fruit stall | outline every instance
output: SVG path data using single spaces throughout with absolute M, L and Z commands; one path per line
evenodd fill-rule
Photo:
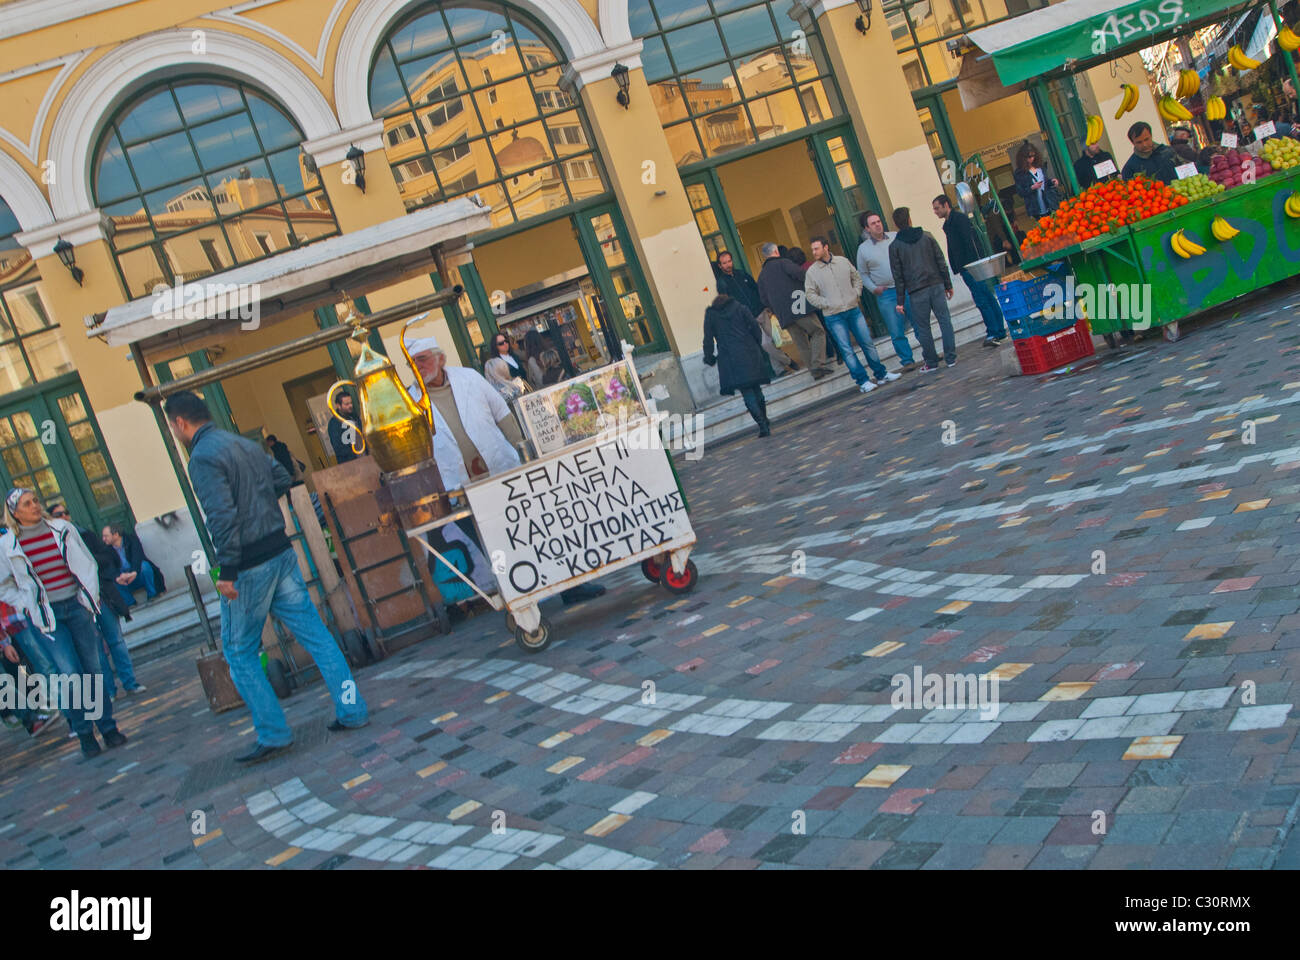
M 1179 320 L 1300 272 L 1300 141 L 1278 137 L 1240 149 L 1216 149 L 1206 170 L 1179 160 L 1174 180 L 1168 184 L 1140 176 L 1130 180 L 1106 179 L 1069 198 L 1025 236 L 1021 272 L 1006 279 L 998 292 L 1005 314 L 1055 316 L 1058 330 L 1078 325 L 1072 300 L 1067 310 L 1054 312 L 1045 299 L 1044 268 L 1065 264 L 1072 291 L 1087 291 L 1086 321 L 1114 345 L 1117 332 L 1160 327 L 1168 339 L 1177 338 Z M 992 58 L 1002 84 L 1009 86 L 1084 70 L 1240 14 L 1259 3 L 1225 3 L 1214 0 L 1160 0 L 1116 5 L 1112 0 L 1067 0 L 970 33 L 970 41 Z M 1156 97 L 1158 114 L 1172 124 L 1193 116 L 1178 99 L 1196 95 L 1201 80 L 1194 70 L 1183 70 L 1174 93 Z M 1295 75 L 1289 49 L 1300 48 L 1300 38 L 1277 18 L 1276 8 L 1269 5 L 1288 70 Z M 1261 66 L 1235 46 L 1228 51 L 1227 62 L 1240 72 Z M 1127 83 L 1116 119 L 1132 108 L 1142 93 Z M 1226 111 L 1219 97 L 1204 99 L 1206 119 L 1222 118 Z M 1088 142 L 1100 138 L 1100 118 L 1089 118 Z M 1065 144 L 1053 117 L 1046 118 L 1060 146 Z M 1038 328 L 1040 338 L 1052 331 Z

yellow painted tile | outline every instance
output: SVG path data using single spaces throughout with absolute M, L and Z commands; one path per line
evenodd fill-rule
M 288 849 L 266 860 L 265 863 L 270 866 L 278 866 L 288 861 L 302 852 L 302 848 L 296 847 L 289 847 Z
M 343 783 L 343 787 L 350 790 L 351 789 L 370 780 L 371 776 L 367 773 L 366 773 Z
M 1200 498 L 1200 502 L 1222 499 L 1228 497 L 1232 492 L 1230 488 L 1225 490 L 1211 491 Z
M 879 519 L 885 516 L 885 512 L 874 512 L 864 518 L 864 521 L 870 521 L 874 520 Z
M 1053 475 L 1044 482 L 1048 483 L 1058 483 L 1072 476 L 1073 471 L 1069 472 Z
M 510 691 L 502 691 L 489 697 L 484 700 L 484 704 L 490 704 L 498 702 L 510 696 Z
M 122 780 L 128 775 L 124 773 L 116 775 L 108 780 L 107 783 L 111 784 Z
M 1167 513 L 1169 508 L 1156 508 L 1145 511 L 1137 516 L 1136 520 L 1153 519 L 1162 516 Z
M 795 582 L 798 578 L 788 575 L 783 575 L 763 582 L 763 586 L 774 586 L 772 587 L 783 586 Z
M 194 838 L 193 843 L 195 847 L 201 846 L 212 840 L 222 836 L 223 832 L 221 828 L 217 828 L 211 832 L 205 834 Z
M 1144 458 L 1151 458 L 1166 455 L 1169 453 L 1171 448 L 1166 447 L 1151 451 L 1146 454 Z
M 1168 759 L 1173 755 L 1183 739 L 1182 735 L 1167 735 L 1165 736 L 1148 736 L 1135 738 L 1122 756 L 1123 760 Z
M 884 641 L 862 654 L 863 656 L 874 657 L 880 657 L 885 656 L 892 652 L 901 648 L 906 644 L 896 641 Z
M 430 721 L 435 724 L 442 723 L 454 718 L 458 715 L 455 711 L 450 711 L 439 716 Z
M 1065 701 L 1076 700 L 1095 685 L 1093 682 L 1060 682 L 1039 698 L 1040 701 Z
M 931 494 L 927 493 L 910 498 L 905 502 L 909 503 L 913 503 L 922 501 L 928 498 Z
M 1138 472 L 1145 468 L 1144 463 L 1123 468 L 1119 471 L 1119 475 L 1129 474 Z
M 955 524 L 953 523 L 945 523 L 943 524 L 937 525 L 932 529 L 936 532 L 940 532 L 945 531 L 952 528 Z
M 934 540 L 927 545 L 929 547 L 935 547 L 949 544 L 955 541 L 959 537 L 955 536 L 949 536 Z
M 598 837 L 605 837 L 632 819 L 630 815 L 611 813 L 583 832 L 587 835 Z
M 940 614 L 954 614 L 959 613 L 972 605 L 970 601 L 953 601 L 934 611 Z
M 450 811 L 448 815 L 449 820 L 457 820 L 471 813 L 482 806 L 480 802 L 471 800 L 467 800 Z
M 1183 640 L 1188 641 L 1196 639 L 1218 639 L 1223 637 L 1235 623 L 1235 621 L 1203 623 L 1195 626 L 1184 636 Z
M 1225 431 L 1218 431 L 1208 436 L 1208 440 L 1213 441 L 1219 440 L 1234 436 L 1237 432 L 1234 430 L 1229 430 Z
M 1018 466 L 1011 466 L 1004 469 L 998 471 L 998 475 L 1009 475 L 1019 471 L 1021 468 Z
M 675 731 L 661 728 L 651 731 L 640 738 L 635 742 L 640 746 L 650 747 L 654 746 L 672 736 Z
M 733 608 L 738 607 L 755 599 L 753 596 L 745 595 L 727 604 L 728 608 Z
M 566 731 L 560 731 L 540 742 L 539 746 L 548 749 L 552 748 L 573 737 L 573 733 Z
M 444 761 L 439 761 L 418 771 L 417 775 L 422 778 L 426 778 L 446 768 L 448 764 Z
M 547 772 L 555 774 L 559 774 L 583 762 L 586 758 L 575 756 L 569 756 L 547 768 Z
M 1264 417 L 1253 418 L 1256 424 L 1264 424 L 1271 423 L 1278 420 L 1280 415 L 1275 414 Z
M 1233 512 L 1247 512 L 1264 509 L 1270 504 L 1271 498 L 1243 502 L 1237 505 Z
M 719 624 L 702 632 L 702 637 L 710 637 L 716 635 L 730 628 L 728 624 Z
M 42 814 L 43 817 L 57 813 L 68 808 L 69 804 L 63 803 L 53 808 L 49 809 Z
M 1018 676 L 1030 668 L 1033 665 L 1029 663 L 1003 663 L 996 667 L 987 674 L 991 677 L 996 677 L 1001 681 L 1008 681 Z
M 1210 422 L 1221 422 L 1234 419 L 1238 414 L 1225 414 L 1215 418 Z
M 665 609 L 668 610 L 675 610 L 691 602 L 691 598 L 684 598 L 668 605 Z
M 856 783 L 854 787 L 865 788 L 889 788 L 910 769 L 910 765 L 880 764 L 875 767 Z
M 1023 516 L 1008 518 L 1006 521 L 999 525 L 999 528 L 1004 528 L 1018 526 L 1027 522 L 1032 518 Z

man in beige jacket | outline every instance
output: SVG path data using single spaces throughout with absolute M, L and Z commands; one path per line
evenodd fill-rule
M 825 236 L 811 239 L 813 262 L 805 276 L 805 293 L 808 304 L 823 312 L 827 327 L 840 350 L 851 375 L 862 393 L 870 392 L 877 384 L 899 379 L 899 374 L 888 372 L 880 360 L 858 301 L 864 284 L 855 266 L 843 256 L 833 255 Z M 850 339 L 850 334 L 861 346 L 871 373 L 870 377 L 859 361 Z

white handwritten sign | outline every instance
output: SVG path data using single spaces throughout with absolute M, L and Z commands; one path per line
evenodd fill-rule
M 985 195 L 989 193 L 990 189 L 990 183 L 988 179 L 984 178 L 979 181 L 978 186 L 978 190 L 981 195 Z
M 1238 141 L 1238 137 L 1234 134 L 1224 132 L 1221 137 L 1221 146 L 1225 148 L 1232 149 L 1236 148 Z
M 644 558 L 695 543 L 695 536 L 664 449 L 639 443 L 633 431 L 624 437 L 588 440 L 554 456 L 534 461 L 465 488 L 487 555 L 504 557 L 504 572 L 497 575 L 507 604 L 520 598 L 541 599 L 568 588 L 587 574 L 610 572 Z
M 1275 124 L 1271 121 L 1265 121 L 1256 125 L 1254 129 L 1257 139 L 1261 140 L 1267 137 L 1276 135 L 1276 131 Z
M 1196 176 L 1198 172 L 1196 165 L 1193 163 L 1185 163 L 1175 167 L 1175 172 L 1179 180 Z
M 537 454 L 541 456 L 563 448 L 566 442 L 562 423 L 548 394 L 529 393 L 521 396 L 517 402 L 524 417 L 528 433 Z
M 1108 160 L 1101 163 L 1094 165 L 1094 173 L 1098 180 L 1108 175 L 1117 173 L 1117 168 L 1113 160 Z
M 1158 4 L 1120 16 L 1114 13 L 1107 16 L 1100 27 L 1092 31 L 1092 53 L 1099 55 L 1131 41 L 1138 37 L 1173 26 L 1190 16 L 1184 11 L 1182 0 L 1161 0 Z

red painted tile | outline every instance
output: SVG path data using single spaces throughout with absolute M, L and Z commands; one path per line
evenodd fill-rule
M 465 776 L 465 771 L 461 770 L 449 774 L 435 781 L 435 785 L 441 787 L 448 785 Z
M 1107 581 L 1106 585 L 1111 586 L 1128 586 L 1138 581 L 1146 575 L 1143 571 L 1138 573 L 1124 573 L 1118 574 Z
M 803 804 L 805 808 L 815 810 L 836 810 L 846 800 L 856 792 L 855 787 L 845 786 L 832 786 L 824 789 Z
M 721 829 L 715 829 L 704 835 L 687 848 L 690 852 L 697 853 L 715 854 L 729 844 L 729 839 L 725 831 Z
M 611 660 L 591 668 L 590 672 L 595 676 L 599 676 L 613 669 L 617 664 Z
M 398 738 L 401 734 L 400 730 L 395 729 L 374 739 L 376 743 L 382 744 L 390 742 Z
M 740 624 L 735 628 L 738 630 L 747 630 L 763 622 L 763 618 L 756 618 Z
M 350 799 L 354 801 L 362 800 L 374 795 L 382 789 L 382 785 L 378 783 L 374 783 L 354 792 L 350 794 Z
M 1138 662 L 1118 663 L 1107 664 L 1089 678 L 1092 682 L 1098 682 L 1104 680 L 1121 680 L 1131 678 L 1145 663 L 1138 660 Z
M 979 647 L 962 659 L 962 662 L 979 663 L 987 662 L 998 655 L 1005 649 L 1005 645 L 988 645 Z
M 937 645 L 945 644 L 963 632 L 959 630 L 940 630 L 923 640 L 922 644 Z
M 577 777 L 580 781 L 589 782 L 595 781 L 617 767 L 617 763 L 604 763 L 592 767 Z
M 579 735 L 587 733 L 604 721 L 600 718 L 591 718 L 570 729 L 570 732 L 575 735 Z
M 1219 491 L 1226 488 L 1226 484 L 1219 482 L 1215 482 L 1198 486 L 1196 489 L 1198 493 L 1206 493 Z
M 784 625 L 791 626 L 806 620 L 812 618 L 813 614 L 805 611 L 784 621 Z
M 632 765 L 638 763 L 654 754 L 653 748 L 646 746 L 639 746 L 620 757 L 613 762 L 618 765 Z
M 705 659 L 697 657 L 676 666 L 675 670 L 679 672 L 686 672 L 694 670 L 705 663 Z
M 1076 529 L 1081 529 L 1097 527 L 1104 525 L 1108 521 L 1108 517 L 1096 517 L 1083 520 L 1076 527 Z
M 887 601 L 882 605 L 882 609 L 894 609 L 908 602 L 911 598 L 904 596 L 898 596 Z
M 884 744 L 869 742 L 855 743 L 831 761 L 832 763 L 853 765 L 863 763 L 881 748 Z
M 780 664 L 782 661 L 775 659 L 767 659 L 747 669 L 745 672 L 751 675 L 758 675 Z
M 1256 576 L 1254 577 L 1236 578 L 1223 581 L 1212 590 L 1212 594 L 1242 591 L 1252 589 L 1261 578 Z
M 469 725 L 471 721 L 465 717 L 443 725 L 442 730 L 446 733 L 452 733 Z
M 921 798 L 935 792 L 932 788 L 904 788 L 893 791 L 890 795 L 878 808 L 878 812 L 886 813 L 913 814 L 921 806 Z

